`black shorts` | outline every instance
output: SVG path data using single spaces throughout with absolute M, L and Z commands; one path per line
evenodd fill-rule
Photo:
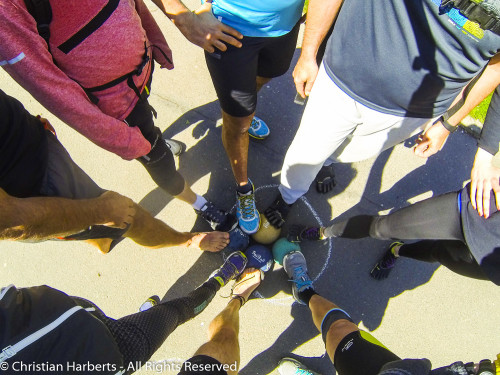
M 222 110 L 233 117 L 243 117 L 248 116 L 255 112 L 257 100 L 257 94 L 256 77 L 273 78 L 284 74 L 289 68 L 295 50 L 300 24 L 298 23 L 289 33 L 279 37 L 244 37 L 241 41 L 243 46 L 239 49 L 228 44 L 226 52 L 217 51 L 211 54 L 205 52 L 206 61 Z
M 51 132 L 47 131 L 48 149 L 47 167 L 39 193 L 41 196 L 66 198 L 71 199 L 88 199 L 97 198 L 106 191 L 98 186 L 72 159 L 67 151 L 64 147 Z M 129 228 L 122 229 L 96 225 L 89 228 L 79 233 L 60 239 L 79 240 L 104 238 L 119 239 Z
M 197 355 L 184 362 L 183 366 L 181 370 L 178 375 L 227 375 L 227 371 L 222 368 L 229 365 L 224 365 L 214 358 L 209 356 L 203 355 Z
M 386 348 L 372 336 L 368 333 L 364 331 L 356 331 L 344 337 L 339 344 L 335 352 L 334 359 L 334 365 L 339 375 L 377 375 L 384 364 L 401 359 Z

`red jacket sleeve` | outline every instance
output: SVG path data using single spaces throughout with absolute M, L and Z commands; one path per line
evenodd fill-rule
M 20 3 L 7 0 L 0 7 L 0 39 L 9 43 L 0 42 L 0 65 L 41 104 L 67 124 L 99 146 L 128 160 L 142 156 L 150 152 L 150 144 L 142 135 L 138 128 L 130 127 L 125 123 L 105 114 L 89 100 L 82 88 L 74 81 L 64 74 L 54 63 L 45 43 L 36 30 L 36 22 Z
M 153 56 L 155 61 L 159 63 L 162 68 L 173 69 L 174 65 L 173 66 L 172 52 L 163 34 L 146 5 L 144 4 L 143 0 L 135 0 L 135 5 L 137 12 L 140 16 L 142 25 L 146 32 L 147 37 L 153 47 Z

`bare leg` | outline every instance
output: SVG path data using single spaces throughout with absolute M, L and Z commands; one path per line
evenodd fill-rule
M 211 323 L 209 327 L 209 341 L 201 346 L 194 355 L 205 355 L 213 358 L 223 364 L 236 367 L 236 371 L 231 370 L 227 371 L 229 375 L 235 375 L 239 372 L 237 371 L 240 361 L 240 351 L 238 335 L 239 333 L 239 312 L 241 305 L 240 299 L 232 299 L 225 308 Z M 257 288 L 261 280 L 261 271 L 253 269 L 246 269 L 243 273 L 237 280 L 232 294 L 243 297 L 243 301 L 247 301 L 252 292 Z
M 335 351 L 338 345 L 344 337 L 351 333 L 359 330 L 356 324 L 344 319 L 341 319 L 334 322 L 330 327 L 327 334 L 326 347 L 327 352 L 333 364 Z M 331 309 L 338 308 L 338 306 L 317 294 L 316 294 L 311 297 L 309 304 L 309 308 L 311 309 L 313 321 L 318 330 L 321 332 L 321 325 L 324 317 Z
M 136 205 L 136 212 L 133 223 L 125 235 L 137 243 L 141 245 L 153 248 L 157 248 L 175 246 L 180 246 L 193 247 L 210 251 L 218 251 L 223 249 L 229 242 L 229 234 L 220 232 L 200 233 L 196 233 L 178 232 L 173 229 L 163 222 L 153 217 L 139 205 Z
M 239 316 L 240 302 L 237 300 L 232 300 L 220 314 L 210 323 L 209 330 L 209 341 L 201 346 L 194 355 L 204 355 L 209 356 L 217 360 L 223 364 L 233 365 L 236 363 L 239 368 L 240 356 L 240 350 L 238 337 L 239 331 Z M 238 371 L 228 371 L 228 375 L 236 375 Z
M 248 132 L 254 113 L 245 117 L 234 117 L 222 111 L 223 124 L 222 129 L 222 141 L 231 165 L 234 176 L 238 185 L 245 185 L 248 181 L 247 167 L 248 157 L 248 151 L 249 139 Z
M 247 170 L 249 137 L 247 133 L 255 113 L 244 117 L 234 117 L 222 111 L 223 124 L 222 139 L 224 147 L 229 158 L 232 170 L 238 185 L 245 185 L 248 180 Z M 264 84 L 270 81 L 270 78 L 256 77 L 257 91 L 259 91 Z
M 195 193 L 191 190 L 190 186 L 185 181 L 184 189 L 181 193 L 175 196 L 175 198 L 179 199 L 191 205 L 195 202 L 197 197 Z
M 225 232 L 194 233 L 182 232 L 178 232 L 163 222 L 151 216 L 151 214 L 138 205 L 134 203 L 135 213 L 130 229 L 126 232 L 124 236 L 130 238 L 135 242 L 143 246 L 153 248 L 157 248 L 177 246 L 189 247 L 214 252 L 224 249 L 229 243 L 229 234 Z M 111 243 L 111 239 L 87 240 L 87 242 L 97 247 L 104 253 L 108 253 Z

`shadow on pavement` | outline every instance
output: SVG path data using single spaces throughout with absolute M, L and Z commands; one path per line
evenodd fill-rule
M 362 322 L 371 331 L 381 324 L 389 299 L 428 282 L 436 269 L 436 265 L 403 259 L 385 283 L 370 279 L 369 271 L 384 251 L 389 242 L 367 239 L 359 240 L 335 239 L 331 242 L 303 243 L 302 247 L 317 291 L 349 312 L 356 323 Z M 387 191 L 381 192 L 382 175 L 393 149 L 382 152 L 372 165 L 364 191 L 358 203 L 338 218 L 343 219 L 360 214 L 376 214 L 379 210 L 396 209 L 407 205 L 410 199 L 429 191 L 434 195 L 459 189 L 470 173 L 476 143 L 467 134 L 456 132 L 448 141 L 443 150 L 428 160 L 426 164 L 410 172 Z M 251 141 L 249 153 L 249 175 L 257 189 L 257 206 L 262 212 L 276 196 L 282 161 L 299 125 L 303 107 L 292 103 L 295 91 L 290 72 L 264 87 L 259 95 L 259 107 L 257 113 L 262 112 L 271 129 L 271 136 L 263 141 Z M 210 173 L 207 197 L 220 207 L 229 210 L 234 207 L 234 179 L 221 140 L 221 127 L 216 124 L 221 115 L 217 100 L 192 110 L 179 117 L 163 134 L 168 139 L 194 124 L 192 135 L 199 141 L 179 157 L 179 170 L 191 185 Z M 294 303 L 291 307 L 291 315 L 294 319 L 288 328 L 277 337 L 273 345 L 256 356 L 239 372 L 243 375 L 267 374 L 274 370 L 279 360 L 293 352 L 297 348 L 318 335 L 308 308 Z M 328 225 L 332 210 L 326 199 L 347 189 L 357 174 L 356 165 L 340 164 L 335 166 L 338 186 L 326 197 L 311 191 L 293 207 L 288 222 L 318 225 Z M 200 284 L 222 263 L 221 255 L 205 252 L 170 288 L 162 300 L 168 300 L 183 296 Z M 264 298 L 271 298 L 281 291 L 290 294 L 291 288 L 284 271 L 279 266 L 268 275 L 258 291 Z M 139 203 L 156 215 L 172 199 L 156 188 Z M 321 373 L 335 373 L 331 362 L 324 356 L 300 359 L 310 368 Z M 192 228 L 196 231 L 207 231 L 210 227 L 199 217 Z M 287 235 L 285 227 L 281 235 Z

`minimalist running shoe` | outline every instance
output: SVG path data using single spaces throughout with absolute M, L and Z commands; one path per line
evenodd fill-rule
M 207 221 L 210 225 L 213 230 L 222 231 L 229 231 L 235 226 L 236 222 L 234 215 L 229 214 L 223 210 L 217 208 L 211 201 L 207 201 L 200 210 L 195 210 L 196 213 Z
M 251 125 L 248 131 L 249 135 L 254 138 L 260 140 L 262 140 L 268 137 L 270 133 L 270 129 L 264 121 L 258 117 L 254 116 L 252 120 Z
M 297 360 L 290 358 L 286 357 L 281 359 L 278 365 L 278 371 L 280 375 L 319 375 L 319 374 L 309 369 L 303 364 Z
M 386 252 L 380 260 L 376 264 L 373 268 L 370 273 L 371 277 L 377 280 L 381 280 L 386 279 L 389 275 L 391 271 L 395 266 L 398 257 L 395 256 L 393 252 L 394 247 L 403 245 L 403 242 L 397 241 L 391 244 Z
M 148 310 L 154 306 L 158 305 L 160 303 L 160 299 L 159 296 L 155 295 L 154 295 L 150 297 L 140 306 L 139 311 L 143 312 L 144 311 Z
M 210 278 L 214 278 L 223 286 L 227 284 L 230 281 L 234 279 L 242 273 L 245 268 L 248 261 L 246 256 L 240 251 L 236 251 L 238 252 L 234 252 L 227 257 L 223 265 L 210 276 Z
M 272 204 L 265 210 L 264 214 L 267 219 L 274 227 L 278 229 L 282 227 L 289 212 L 292 206 L 292 205 L 286 203 L 279 193 L 278 195 Z
M 167 146 L 170 150 L 174 156 L 178 156 L 182 154 L 184 148 L 182 143 L 174 140 L 172 139 L 164 139 L 164 141 Z
M 236 192 L 237 200 L 236 214 L 238 221 L 239 225 L 242 231 L 248 234 L 253 234 L 257 232 L 259 228 L 260 224 L 260 216 L 258 211 L 256 207 L 253 183 L 249 180 L 252 188 L 249 192 L 245 193 Z
M 292 251 L 285 256 L 283 260 L 283 266 L 288 276 L 293 283 L 292 286 L 292 292 L 295 299 L 298 303 L 305 305 L 306 303 L 300 299 L 299 294 L 308 288 L 312 288 L 313 286 L 312 281 L 309 276 L 307 272 L 307 266 L 305 258 L 300 251 Z

